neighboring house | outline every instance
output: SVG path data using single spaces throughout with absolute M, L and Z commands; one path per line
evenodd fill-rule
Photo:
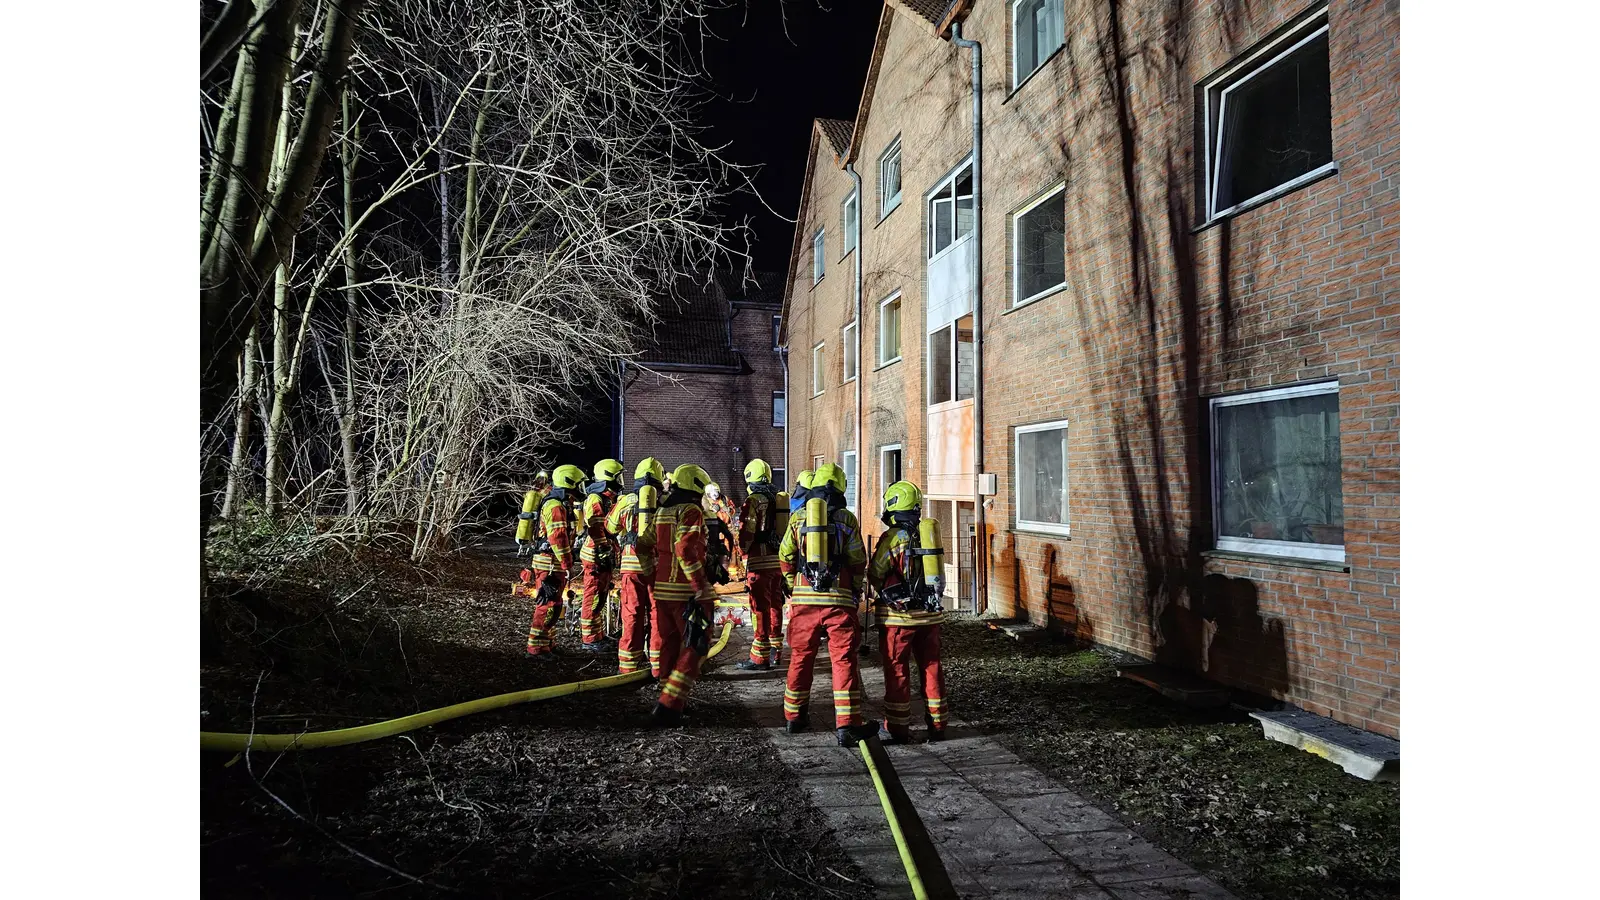
M 784 337 L 795 393 L 789 451 L 797 466 L 820 457 L 845 463 L 862 523 L 877 532 L 882 489 L 899 474 L 919 482 L 947 537 L 954 602 L 1076 630 L 1081 636 L 1387 735 L 1399 735 L 1399 7 L 1351 0 L 1196 4 L 1160 0 L 891 0 L 884 7 L 856 119 L 815 122 L 784 301 Z M 973 54 L 954 37 L 981 43 L 981 154 L 974 160 Z
M 700 464 L 736 503 L 744 496 L 743 467 L 750 458 L 763 458 L 778 471 L 784 466 L 784 375 L 776 343 L 782 275 L 762 272 L 748 282 L 725 272 L 705 281 L 687 279 L 679 283 L 675 299 L 663 299 L 651 342 L 637 360 L 622 367 L 622 400 L 617 406 L 621 437 L 618 458 L 624 461 L 631 484 L 632 467 L 645 456 L 657 457 L 669 471 L 684 463 Z

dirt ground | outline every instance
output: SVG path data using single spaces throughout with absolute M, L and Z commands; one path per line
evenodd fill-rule
M 661 732 L 645 727 L 656 693 L 647 686 L 598 692 L 477 715 L 366 744 L 277 755 L 201 753 L 202 893 L 217 897 L 417 896 L 451 892 L 477 897 L 714 898 L 868 897 L 872 886 L 846 856 L 772 748 L 724 687 L 708 680 L 695 689 L 686 728 Z M 223 650 L 201 666 L 202 730 L 249 731 L 288 732 L 346 727 L 493 694 L 613 673 L 615 657 L 572 653 L 553 665 L 534 663 L 523 650 L 530 609 L 508 595 L 518 566 L 510 556 L 475 553 L 435 570 L 435 574 L 353 565 L 268 592 L 241 588 L 217 606 Z
M 1060 644 L 1019 645 L 971 618 L 945 626 L 944 643 L 947 692 L 955 714 L 988 732 L 1022 758 L 1078 790 L 1151 840 L 1244 897 L 1265 900 L 1370 900 L 1399 897 L 1399 785 L 1362 782 L 1326 760 L 1263 738 L 1260 726 L 1239 710 L 1196 712 L 1170 702 L 1149 689 L 1115 677 L 1116 663 L 1105 655 Z

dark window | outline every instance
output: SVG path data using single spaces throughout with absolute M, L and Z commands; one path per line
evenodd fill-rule
M 773 408 L 772 417 L 772 423 L 774 427 L 786 427 L 786 393 L 782 391 L 774 391 L 772 394 L 772 404 Z
M 931 336 L 929 344 L 928 371 L 930 405 L 947 402 L 953 399 L 952 348 L 951 335 L 953 326 L 947 326 Z
M 1064 189 L 1059 189 L 1042 201 L 1015 216 L 1015 286 L 1013 304 L 1021 303 L 1062 285 L 1065 281 L 1065 222 Z

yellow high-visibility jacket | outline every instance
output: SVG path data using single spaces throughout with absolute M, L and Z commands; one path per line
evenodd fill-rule
M 655 521 L 655 536 L 656 560 L 653 600 L 687 602 L 703 596 L 715 596 L 703 566 L 706 556 L 707 539 L 704 524 L 704 512 L 698 503 L 685 502 L 659 508 Z
M 620 572 L 650 576 L 655 571 L 655 529 L 651 527 L 636 535 L 636 541 L 631 545 L 621 544 Z M 606 521 L 606 530 L 619 540 L 633 528 L 638 502 L 638 492 L 630 492 L 622 495 L 612 509 Z
M 531 566 L 535 571 L 548 572 L 565 572 L 571 570 L 573 563 L 572 556 L 573 532 L 572 525 L 573 513 L 565 501 L 553 496 L 548 496 L 542 501 L 539 513 L 540 531 L 549 541 L 551 549 L 534 555 Z
M 839 562 L 839 576 L 828 591 L 819 591 L 811 587 L 801 570 L 804 564 L 803 545 L 800 529 L 804 523 L 805 515 L 792 515 L 779 550 L 780 566 L 792 588 L 791 602 L 798 605 L 840 606 L 854 610 L 858 607 L 855 598 L 865 572 L 867 559 L 858 520 L 848 509 L 842 508 L 830 511 L 829 521 L 836 530 L 830 537 L 830 552 L 836 554 Z
M 582 520 L 584 531 L 587 537 L 580 551 L 579 557 L 582 562 L 591 563 L 595 562 L 599 548 L 610 546 L 615 560 L 615 543 L 608 531 L 606 521 L 613 496 L 609 490 L 600 494 L 586 494 L 583 505 Z
M 756 492 L 745 498 L 740 517 L 739 547 L 745 556 L 747 572 L 774 572 L 780 570 L 778 551 L 781 544 L 781 532 L 777 532 L 776 521 L 778 508 L 766 493 Z M 774 531 L 772 543 L 763 543 L 758 540 L 763 529 L 769 527 Z
M 912 581 L 907 575 L 913 565 L 922 565 L 910 552 L 918 546 L 918 538 L 903 527 L 891 526 L 876 544 L 868 570 L 868 583 L 875 590 L 881 592 L 884 588 Z M 898 611 L 880 600 L 876 606 L 877 620 L 887 625 L 906 627 L 940 624 L 944 622 L 944 613 L 919 609 Z

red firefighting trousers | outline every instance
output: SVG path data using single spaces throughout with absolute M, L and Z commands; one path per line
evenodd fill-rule
M 580 618 L 580 629 L 583 643 L 592 644 L 604 637 L 600 619 L 613 576 L 610 570 L 599 568 L 593 562 L 583 562 L 583 580 L 582 603 Z
M 749 659 L 757 663 L 778 663 L 781 651 L 783 624 L 783 575 L 775 571 L 749 572 L 747 577 L 749 605 L 754 633 Z
M 921 687 L 934 728 L 942 730 L 944 723 L 943 695 L 944 685 L 941 662 L 941 625 L 933 624 L 912 627 L 889 625 L 885 627 L 884 666 L 885 689 L 884 702 L 888 732 L 903 739 L 908 736 L 912 666 L 919 668 Z
M 646 638 L 650 628 L 650 578 L 640 573 L 625 572 L 620 574 L 620 608 L 622 631 L 618 644 L 618 674 L 627 674 L 641 669 L 646 663 Z M 658 651 L 652 644 L 649 654 L 649 663 L 653 675 L 659 678 Z
M 534 571 L 534 589 L 536 597 L 547 581 L 551 582 L 557 598 L 555 602 L 535 606 L 528 636 L 527 653 L 531 655 L 553 652 L 554 646 L 554 629 L 560 620 L 565 586 L 565 577 L 562 573 Z
M 658 699 L 660 704 L 674 710 L 683 710 L 693 685 L 699 676 L 702 656 L 686 644 L 687 624 L 684 620 L 684 612 L 689 602 L 698 602 L 708 620 L 714 620 L 714 601 L 709 599 L 700 601 L 677 601 L 654 598 L 651 611 L 651 645 L 661 653 L 661 671 L 666 674 L 662 681 L 662 690 Z
M 789 625 L 789 641 L 791 652 L 784 702 L 786 720 L 799 720 L 802 707 L 809 702 L 814 663 L 821 637 L 826 633 L 832 668 L 833 701 L 837 728 L 862 724 L 863 695 L 860 678 L 856 641 L 860 627 L 854 609 L 844 607 L 792 604 Z

